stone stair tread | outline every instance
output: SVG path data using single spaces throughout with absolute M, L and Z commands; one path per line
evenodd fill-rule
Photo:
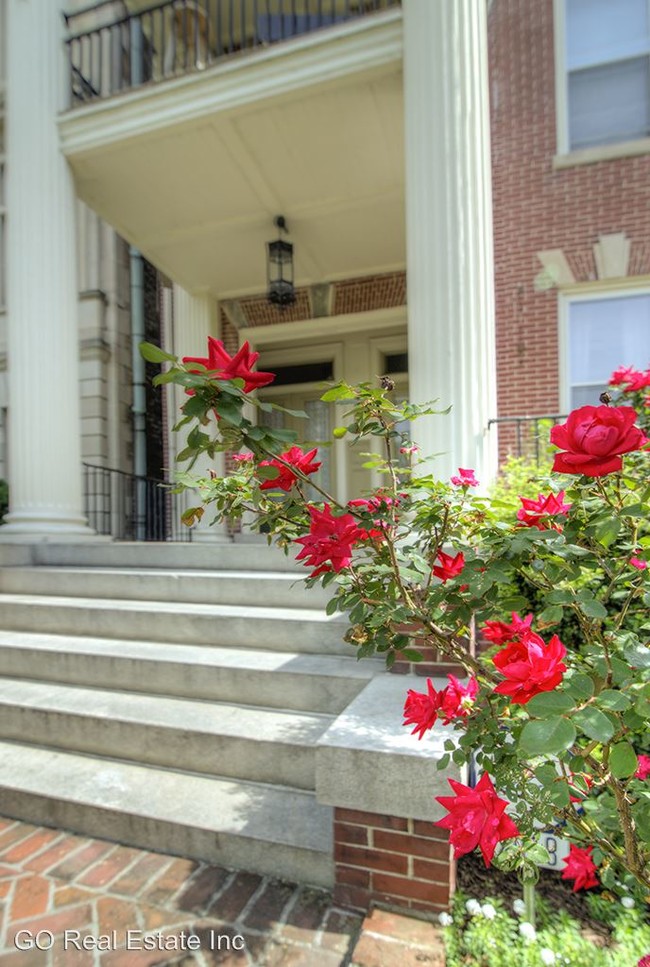
M 243 570 L 216 568 L 159 568 L 140 566 L 115 566 L 111 567 L 95 566 L 91 569 L 86 566 L 60 565 L 27 565 L 18 569 L 0 564 L 0 571 L 8 571 L 28 575 L 35 572 L 42 573 L 87 575 L 90 571 L 94 574 L 119 575 L 139 575 L 155 577 L 166 576 L 191 579 L 205 577 L 251 579 L 263 581 L 279 581 L 300 586 L 304 576 L 297 572 L 274 570 L 263 571 L 255 570 Z
M 232 704 L 84 687 L 4 677 L 0 679 L 0 705 L 115 721 L 180 729 L 185 732 L 243 737 L 263 742 L 280 742 L 290 745 L 315 744 L 334 718 L 323 713 L 309 713 Z
M 314 794 L 310 792 L 242 780 L 216 778 L 31 746 L 0 740 L 0 793 L 11 816 L 16 797 L 24 796 L 45 804 L 53 802 L 92 809 L 105 824 L 107 814 L 123 814 L 127 821 L 131 818 L 205 831 L 219 837 L 239 837 L 330 855 L 332 847 L 331 808 L 317 803 Z M 92 834 L 92 822 L 82 822 L 74 827 Z M 119 834 L 124 842 L 134 843 L 137 836 Z M 33 805 L 29 812 L 35 820 L 41 806 Z
M 369 659 L 359 662 L 354 655 L 336 656 L 247 648 L 232 648 L 213 645 L 190 645 L 175 643 L 86 636 L 76 636 L 17 631 L 0 630 L 0 647 L 25 648 L 80 654 L 99 654 L 114 657 L 134 658 L 165 663 L 178 663 L 216 667 L 223 666 L 248 670 L 281 671 L 307 675 L 319 674 L 366 680 L 375 675 L 378 662 Z
M 111 611 L 117 610 L 126 611 L 151 612 L 157 614 L 171 614 L 198 615 L 214 617 L 274 620 L 290 620 L 328 625 L 340 625 L 343 629 L 347 624 L 346 619 L 338 615 L 328 616 L 320 609 L 296 608 L 280 608 L 236 605 L 165 602 L 140 600 L 21 594 L 9 594 L 1 593 L 0 598 L 0 606 L 5 605 L 46 606 L 52 608 L 77 608 Z

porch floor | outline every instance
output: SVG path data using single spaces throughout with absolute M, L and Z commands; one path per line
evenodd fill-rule
M 118 844 L 0 818 L 0 967 L 153 967 L 157 965 L 256 967 L 443 967 L 444 959 L 437 929 L 429 923 L 377 909 L 363 921 L 361 915 L 335 907 L 328 892 L 181 858 L 126 847 Z M 54 939 L 50 950 L 18 949 L 13 938 L 25 939 L 18 931 L 49 931 Z M 83 949 L 83 939 L 110 936 L 111 950 Z M 182 935 L 200 938 L 200 950 L 183 949 Z M 156 949 L 143 949 L 145 936 L 155 938 Z M 126 949 L 127 931 L 131 939 L 131 949 Z M 41 943 L 49 943 L 47 934 L 41 934 Z

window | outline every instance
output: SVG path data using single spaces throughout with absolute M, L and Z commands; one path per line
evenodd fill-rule
M 650 0 L 564 0 L 564 55 L 566 71 L 566 115 L 559 139 L 571 150 L 634 140 L 650 136 Z
M 644 369 L 650 364 L 650 292 L 624 295 L 604 295 L 594 298 L 577 298 L 567 301 L 565 315 L 566 323 L 565 350 L 566 354 L 565 409 L 572 409 L 585 405 L 598 405 L 599 394 L 605 390 L 610 374 L 621 365 Z

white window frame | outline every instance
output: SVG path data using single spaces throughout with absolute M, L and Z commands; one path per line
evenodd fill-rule
M 6 177 L 5 154 L 0 148 L 0 183 L 4 186 L 5 197 L 0 196 L 0 313 L 6 311 L 7 261 L 7 220 L 6 197 Z M 3 140 L 7 138 L 6 119 L 4 105 L 3 93 L 0 88 L 0 126 L 4 127 Z
M 569 128 L 568 77 L 569 73 L 566 61 L 566 0 L 554 0 L 555 93 L 556 111 L 556 136 L 557 154 L 554 160 L 554 167 L 559 168 L 578 163 L 591 163 L 598 160 L 641 154 L 650 153 L 650 137 L 573 149 L 570 147 Z M 645 0 L 648 4 L 650 21 L 650 0 Z M 591 66 L 607 63 L 599 61 Z M 648 56 L 650 57 L 650 38 Z M 621 62 L 624 57 L 614 62 Z
M 634 283 L 627 282 L 625 286 L 608 284 L 583 286 L 566 289 L 558 294 L 558 334 L 559 356 L 559 400 L 561 413 L 568 413 L 571 407 L 569 374 L 570 370 L 570 353 L 569 330 L 570 306 L 575 303 L 599 301 L 645 295 L 650 296 L 650 277 L 645 276 Z M 612 360 L 612 372 L 620 365 L 627 365 L 630 361 L 622 360 Z

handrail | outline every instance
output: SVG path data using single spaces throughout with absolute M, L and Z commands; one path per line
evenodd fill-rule
M 138 10 L 130 11 L 124 7 L 114 16 L 73 31 L 74 24 L 84 17 L 90 18 L 121 0 L 100 0 L 79 10 L 63 12 L 63 16 L 69 31 L 66 41 L 69 61 L 71 107 L 99 98 L 106 98 L 147 83 L 156 82 L 206 68 L 226 57 L 242 54 L 344 22 L 384 11 L 401 4 L 401 0 L 153 0 Z
M 181 522 L 183 507 L 183 494 L 173 493 L 171 483 L 161 478 L 135 475 L 125 471 L 82 462 L 84 511 L 90 525 L 97 533 L 121 540 L 144 541 L 192 541 L 192 530 Z

